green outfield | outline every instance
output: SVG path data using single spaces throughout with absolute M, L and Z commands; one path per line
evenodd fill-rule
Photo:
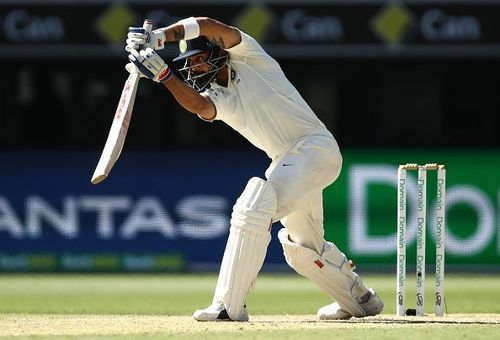
M 430 276 L 427 281 L 426 302 L 428 316 L 399 318 L 395 316 L 395 275 L 364 275 L 365 280 L 369 286 L 376 288 L 386 305 L 384 312 L 381 316 L 340 322 L 316 322 L 315 314 L 318 307 L 329 303 L 329 299 L 307 280 L 296 275 L 263 275 L 259 277 L 255 290 L 251 292 L 248 302 L 251 319 L 249 323 L 199 323 L 191 320 L 190 316 L 194 310 L 210 303 L 216 279 L 215 275 L 32 275 L 25 274 L 15 275 L 1 274 L 0 279 L 0 336 L 26 338 L 66 338 L 93 339 L 106 338 L 163 339 L 167 337 L 182 338 L 239 338 L 252 339 L 271 338 L 304 339 L 334 337 L 338 339 L 396 339 L 407 338 L 418 339 L 439 337 L 443 339 L 500 339 L 500 275 L 453 274 L 446 277 L 446 294 L 447 316 L 440 318 L 433 317 L 433 282 Z M 414 281 L 409 280 L 409 294 L 415 293 Z M 413 296 L 409 295 L 409 302 L 413 304 Z

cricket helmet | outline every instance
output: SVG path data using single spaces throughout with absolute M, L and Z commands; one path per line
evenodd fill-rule
M 218 46 L 208 41 L 206 37 L 202 36 L 189 40 L 179 40 L 179 46 L 180 54 L 172 60 L 175 62 L 185 60 L 184 66 L 178 70 L 184 81 L 186 83 L 198 92 L 202 92 L 212 81 L 215 77 L 220 69 L 224 66 L 228 58 L 228 54 L 223 52 L 223 50 Z M 189 58 L 190 57 L 206 51 L 210 52 L 206 60 L 196 65 L 191 65 Z M 207 72 L 193 72 L 193 68 L 207 63 L 210 67 Z

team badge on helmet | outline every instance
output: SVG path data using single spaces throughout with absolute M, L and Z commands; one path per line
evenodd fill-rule
M 185 53 L 187 51 L 188 45 L 186 40 L 180 40 L 179 43 L 179 49 L 181 53 Z

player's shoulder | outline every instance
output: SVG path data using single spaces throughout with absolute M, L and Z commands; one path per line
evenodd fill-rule
M 239 54 L 251 52 L 254 54 L 267 54 L 257 40 L 247 33 L 239 29 L 238 29 L 240 33 L 241 37 L 241 41 L 236 45 L 232 47 L 227 49 L 228 52 L 235 54 Z

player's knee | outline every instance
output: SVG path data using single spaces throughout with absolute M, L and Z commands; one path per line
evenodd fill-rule
M 303 245 L 292 241 L 289 237 L 288 231 L 284 228 L 279 231 L 278 236 L 283 248 L 285 258 L 288 264 L 300 274 L 306 276 L 310 270 L 316 270 L 315 266 L 321 268 L 325 261 L 331 265 L 332 265 L 345 275 L 351 276 L 353 272 L 354 267 L 351 261 L 348 261 L 344 253 L 340 252 L 336 246 L 333 243 L 324 241 L 323 250 L 319 253 Z
M 312 268 L 315 264 L 318 265 L 317 261 L 320 257 L 319 254 L 312 250 L 290 240 L 287 230 L 284 228 L 278 232 L 278 236 L 279 240 L 282 245 L 285 258 L 287 264 L 291 267 L 298 273 L 304 276 L 308 276 L 309 272 L 314 269 Z
M 258 177 L 253 177 L 248 182 L 244 190 L 234 205 L 231 220 L 231 227 L 248 229 L 259 232 L 268 232 L 270 222 L 276 213 L 277 207 L 277 200 L 276 193 L 270 183 Z
M 336 153 L 335 151 L 332 158 L 331 159 L 331 165 L 329 170 L 331 177 L 330 183 L 332 183 L 336 181 L 340 174 L 343 164 L 343 157 L 340 151 L 337 149 Z

